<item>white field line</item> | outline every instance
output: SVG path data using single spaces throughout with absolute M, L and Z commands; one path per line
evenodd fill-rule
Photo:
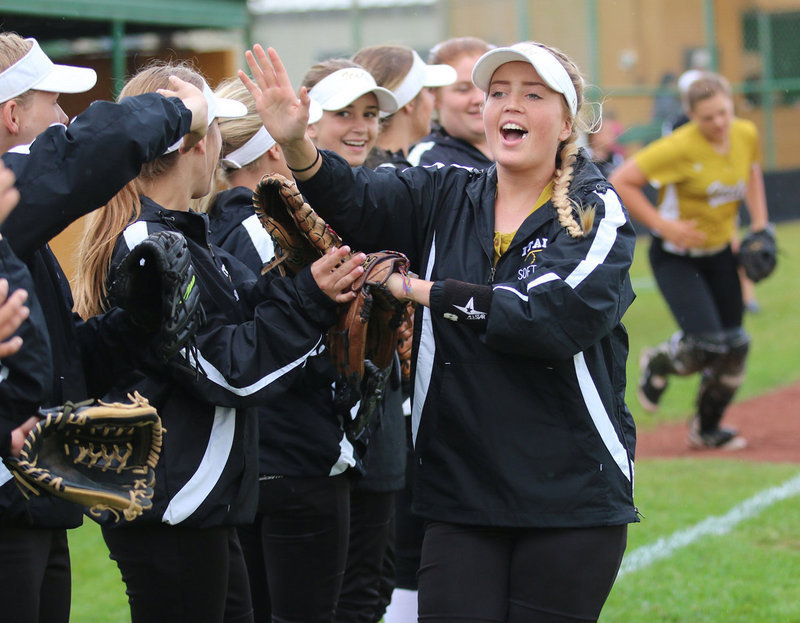
M 618 578 L 630 573 L 647 567 L 655 562 L 668 558 L 676 551 L 706 536 L 718 536 L 729 532 L 740 522 L 756 516 L 775 503 L 800 494 L 800 473 L 782 484 L 762 491 L 736 506 L 723 516 L 709 517 L 690 527 L 661 538 L 650 544 L 642 546 L 625 555 L 618 574 Z

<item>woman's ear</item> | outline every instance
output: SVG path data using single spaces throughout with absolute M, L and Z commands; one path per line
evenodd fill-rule
M 309 137 L 314 141 L 318 138 L 318 130 L 317 123 L 307 125 L 307 133 Z
M 13 98 L 0 105 L 0 121 L 8 133 L 15 136 L 19 134 L 20 128 L 20 124 L 19 115 L 20 107 L 17 101 Z
M 559 142 L 566 141 L 570 137 L 572 133 L 573 123 L 572 119 L 566 118 L 563 123 L 562 129 L 559 135 Z

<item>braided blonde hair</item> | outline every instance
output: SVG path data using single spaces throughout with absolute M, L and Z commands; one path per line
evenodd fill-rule
M 572 238 L 581 238 L 586 236 L 591 230 L 594 223 L 595 211 L 594 207 L 587 207 L 577 204 L 569 198 L 568 194 L 573 175 L 578 152 L 577 142 L 579 125 L 583 122 L 576 114 L 573 118 L 565 99 L 563 104 L 566 114 L 572 117 L 572 133 L 560 146 L 556 159 L 556 168 L 552 196 L 552 202 L 556 210 L 559 222 Z M 580 111 L 584 101 L 584 81 L 577 66 L 567 55 L 555 48 L 541 43 L 531 42 L 551 53 L 562 65 L 567 72 L 575 88 L 577 99 L 577 110 Z M 573 212 L 578 214 L 579 223 Z

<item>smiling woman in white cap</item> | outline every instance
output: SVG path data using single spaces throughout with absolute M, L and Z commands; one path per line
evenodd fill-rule
M 372 75 L 361 66 L 346 59 L 329 59 L 311 67 L 303 79 L 302 86 L 307 89 L 312 100 L 320 105 L 324 113 L 319 121 L 309 124 L 308 133 L 318 148 L 334 151 L 347 160 L 351 166 L 361 166 L 377 140 L 379 113 L 393 113 L 398 109 L 397 101 L 391 91 L 377 85 Z
M 412 419 L 415 448 L 414 512 L 427 520 L 419 575 L 419 619 L 431 623 L 459 621 L 548 622 L 596 621 L 615 579 L 625 547 L 628 523 L 638 521 L 633 499 L 635 425 L 625 402 L 627 338 L 621 319 L 634 297 L 629 275 L 635 243 L 635 231 L 615 191 L 576 144 L 584 84 L 577 68 L 563 53 L 542 44 L 527 42 L 489 51 L 474 65 L 474 83 L 485 91 L 484 127 L 496 165 L 482 171 L 455 166 L 353 169 L 327 151 L 321 157 L 305 132 L 307 93 L 294 94 L 277 52 L 256 46 L 246 56 L 254 78 L 239 74 L 254 96 L 264 124 L 279 142 L 306 198 L 339 234 L 364 250 L 394 248 L 406 253 L 421 278 L 391 276 L 386 284 L 399 299 L 417 302 Z
M 410 146 L 430 132 L 434 98 L 430 89 L 451 84 L 458 78 L 455 69 L 448 65 L 427 65 L 413 49 L 399 45 L 378 45 L 363 48 L 351 58 L 370 72 L 379 85 L 392 91 L 399 105 L 395 113 L 381 113 L 377 144 L 365 163 L 372 168 L 385 163 L 392 163 L 398 166 L 410 166 L 407 159 Z
M 196 335 L 196 349 L 178 355 L 165 364 L 152 360 L 131 375 L 120 377 L 106 398 L 113 401 L 136 390 L 151 399 L 168 431 L 157 468 L 154 506 L 132 523 L 115 516 L 99 516 L 104 538 L 126 584 L 133 623 L 252 621 L 252 608 L 246 568 L 234 526 L 253 521 L 258 497 L 258 418 L 252 409 L 293 384 L 322 342 L 325 329 L 336 321 L 336 303 L 352 300 L 350 293 L 341 294 L 362 271 L 363 253 L 338 265 L 349 250 L 346 246 L 318 260 L 291 279 L 278 279 L 269 273 L 258 279 L 240 262 L 210 241 L 207 216 L 190 210 L 191 200 L 208 194 L 221 151 L 221 138 L 216 117 L 242 117 L 248 109 L 240 102 L 215 96 L 197 72 L 187 65 L 161 64 L 144 68 L 125 85 L 119 101 L 163 88 L 172 74 L 203 89 L 213 114 L 206 137 L 190 148 L 168 153 L 143 167 L 138 177 L 89 218 L 80 250 L 76 306 L 86 318 L 103 310 L 105 284 L 113 280 L 116 267 L 139 242 L 155 232 L 180 232 L 188 245 L 206 321 Z
M 437 44 L 429 51 L 428 64 L 449 64 L 456 72 L 457 78 L 452 84 L 433 88 L 435 121 L 432 131 L 414 146 L 408 156 L 413 165 L 456 164 L 478 168 L 487 168 L 493 161 L 486 145 L 486 138 L 482 118 L 484 94 L 472 81 L 472 69 L 479 58 L 494 46 L 479 38 L 466 36 L 451 38 Z
M 345 437 L 343 425 L 333 405 L 334 370 L 326 349 L 307 360 L 296 382 L 258 407 L 259 435 L 259 470 L 258 507 L 254 521 L 236 527 L 246 562 L 256 621 L 332 621 L 347 557 L 350 473 L 355 463 L 353 449 Z M 215 95 L 243 102 L 249 110 L 247 116 L 219 120 L 223 155 L 218 172 L 221 190 L 212 199 L 208 210 L 211 241 L 247 265 L 255 280 L 274 257 L 272 241 L 253 210 L 253 191 L 264 174 L 277 173 L 292 179 L 281 150 L 263 126 L 251 95 L 237 77 L 223 82 L 215 90 Z M 317 107 L 311 109 L 309 122 L 318 121 L 323 112 Z
M 196 87 L 175 81 L 162 94 L 150 93 L 119 104 L 97 101 L 66 125 L 67 116 L 58 104 L 58 93 L 84 91 L 96 84 L 94 70 L 53 64 L 36 42 L 13 33 L 0 33 L 0 150 L 4 164 L 15 173 L 20 204 L 1 225 L 3 240 L 29 271 L 33 282 L 29 301 L 39 301 L 42 312 L 38 329 L 50 344 L 51 355 L 43 361 L 33 357 L 32 341 L 23 344 L 18 361 L 34 361 L 44 381 L 19 384 L 12 371 L 2 383 L 5 393 L 17 383 L 25 401 L 25 409 L 0 399 L 4 412 L 21 423 L 39 408 L 96 398 L 109 383 L 109 374 L 128 372 L 132 355 L 129 345 L 138 349 L 149 337 L 132 325 L 129 315 L 117 309 L 88 324 L 74 320 L 69 281 L 47 243 L 77 219 L 100 206 L 139 172 L 142 164 L 159 156 L 167 146 L 192 133 L 187 146 L 206 133 L 208 104 Z M 69 620 L 71 581 L 67 530 L 82 523 L 84 508 L 46 496 L 26 499 L 17 489 L 5 467 L 0 467 L 0 600 L 3 620 L 34 620 L 63 623 Z

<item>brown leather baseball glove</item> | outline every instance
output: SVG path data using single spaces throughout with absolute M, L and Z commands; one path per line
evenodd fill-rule
M 253 201 L 256 213 L 262 225 L 273 240 L 275 251 L 275 258 L 262 269 L 262 274 L 276 268 L 282 276 L 295 275 L 306 266 L 325 254 L 332 247 L 339 247 L 343 245 L 342 240 L 310 206 L 303 198 L 294 181 L 288 179 L 277 173 L 271 173 L 262 177 L 253 194 Z
M 406 315 L 406 304 L 396 299 L 387 288 L 386 283 L 392 273 L 406 274 L 409 266 L 408 258 L 401 253 L 393 251 L 381 251 L 368 254 L 364 264 L 365 272 L 351 287 L 358 294 L 353 301 L 341 309 L 337 325 L 329 331 L 328 342 L 338 375 L 335 401 L 341 412 L 348 415 L 352 406 L 360 400 L 361 404 L 356 415 L 344 418 L 346 429 L 354 439 L 358 439 L 367 427 L 382 396 L 398 344 L 400 327 Z

